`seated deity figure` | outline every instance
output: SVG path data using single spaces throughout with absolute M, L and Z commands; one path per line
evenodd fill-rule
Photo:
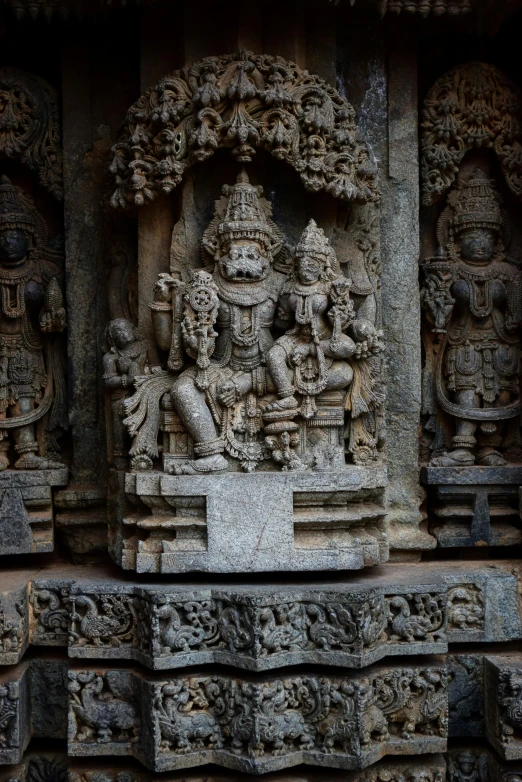
M 47 233 L 45 225 L 29 197 L 4 176 L 0 179 L 0 281 L 1 293 L 0 332 L 0 470 L 6 470 L 10 464 L 10 433 L 12 433 L 14 451 L 17 457 L 13 466 L 22 470 L 50 469 L 64 466 L 49 456 L 49 433 L 56 424 L 66 428 L 64 402 L 64 380 L 60 372 L 61 358 L 56 344 L 51 341 L 51 332 L 62 332 L 66 324 L 62 295 L 57 279 L 61 268 L 53 257 L 54 251 L 46 246 Z
M 267 355 L 266 361 L 269 372 L 277 391 L 278 400 L 267 406 L 268 414 L 299 409 L 301 417 L 310 418 L 316 413 L 315 397 L 326 390 L 341 390 L 350 386 L 354 372 L 347 360 L 355 355 L 360 358 L 363 342 L 355 342 L 345 331 L 354 324 L 359 337 L 362 333 L 375 351 L 380 348 L 373 325 L 368 321 L 357 320 L 349 295 L 350 281 L 341 274 L 336 256 L 322 230 L 311 219 L 296 249 L 294 272 L 284 286 L 277 309 L 276 326 L 290 330 L 278 339 Z M 301 405 L 296 398 L 296 391 L 302 398 Z
M 170 370 L 179 370 L 183 362 L 183 350 L 201 364 L 201 351 L 205 351 L 205 358 L 212 358 L 205 372 L 206 381 L 202 384 L 200 366 L 193 366 L 185 370 L 173 384 L 172 395 L 173 406 L 194 442 L 195 458 L 180 465 L 176 471 L 186 473 L 218 472 L 227 469 L 228 463 L 223 454 L 226 443 L 221 431 L 223 417 L 220 409 L 230 409 L 239 400 L 249 395 L 251 406 L 267 391 L 269 383 L 264 360 L 274 342 L 271 333 L 278 299 L 284 277 L 273 269 L 273 258 L 281 249 L 282 237 L 268 214 L 266 202 L 260 200 L 261 189 L 250 184 L 244 170 L 233 187 L 225 186 L 226 209 L 223 218 L 218 214 L 203 236 L 203 246 L 215 260 L 215 268 L 211 279 L 213 287 L 195 284 L 194 294 L 186 294 L 195 311 L 204 308 L 205 290 L 211 307 L 215 289 L 218 301 L 215 331 L 205 326 L 205 339 L 201 340 L 201 327 L 186 314 L 182 292 L 187 286 L 171 276 L 162 274 L 156 285 L 154 299 L 151 305 L 155 334 L 160 348 L 170 351 L 168 365 Z
M 519 358 L 520 344 L 518 330 L 522 317 L 522 279 L 519 269 L 506 258 L 504 241 L 509 235 L 506 216 L 501 209 L 498 196 L 485 172 L 477 168 L 450 196 L 448 206 L 440 217 L 438 237 L 447 241 L 435 258 L 423 265 L 425 284 L 422 293 L 423 304 L 439 341 L 434 368 L 433 385 L 437 404 L 456 421 L 451 451 L 436 455 L 430 463 L 435 466 L 473 465 L 500 466 L 507 462 L 497 449 L 503 442 L 503 421 L 519 414 Z
M 370 321 L 358 317 L 350 297 L 350 281 L 342 274 L 335 254 L 322 230 L 311 220 L 298 244 L 293 271 L 289 268 L 281 232 L 271 219 L 271 207 L 243 170 L 233 186 L 226 186 L 215 206 L 215 216 L 202 238 L 203 259 L 213 262 L 213 271 L 198 267 L 183 277 L 161 272 L 150 305 L 155 336 L 160 349 L 168 353 L 167 369 L 151 366 L 149 376 L 134 378 L 134 395 L 122 401 L 126 425 L 134 440 L 130 452 L 133 469 L 150 469 L 158 455 L 157 436 L 161 425 L 165 433 L 182 431 L 190 438 L 179 452 L 163 451 L 165 470 L 179 474 L 203 474 L 223 471 L 232 466 L 227 454 L 243 471 L 252 472 L 260 462 L 281 464 L 281 470 L 322 469 L 318 464 L 344 464 L 344 410 L 351 411 L 350 440 L 358 447 L 375 448 L 372 432 L 365 429 L 364 418 L 381 403 L 373 358 L 382 350 L 381 334 Z M 307 429 L 304 423 L 316 416 Z

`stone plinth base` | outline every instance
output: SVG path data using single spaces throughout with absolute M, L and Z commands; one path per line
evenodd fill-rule
M 121 521 L 123 529 L 122 567 L 144 573 L 169 573 L 193 571 L 222 572 L 353 570 L 385 562 L 388 558 L 388 543 L 384 528 L 383 490 L 386 484 L 386 470 L 382 468 L 351 467 L 339 472 L 297 472 L 240 474 L 236 473 L 201 476 L 172 476 L 157 472 L 129 473 L 125 480 L 126 495 L 134 504 L 134 511 L 125 514 Z
M 65 485 L 68 477 L 67 468 L 62 469 L 25 471 L 11 470 L 0 473 L 0 555 L 16 554 L 52 552 L 54 545 L 52 488 Z
M 442 547 L 476 546 L 500 546 L 515 545 L 522 542 L 518 504 L 519 498 L 519 487 L 522 483 L 522 467 L 477 467 L 424 467 L 421 473 L 421 480 L 429 489 L 430 530 Z

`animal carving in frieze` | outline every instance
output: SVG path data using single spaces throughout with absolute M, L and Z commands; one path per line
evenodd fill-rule
M 126 596 L 111 595 L 91 596 L 79 594 L 71 596 L 71 607 L 69 637 L 69 642 L 73 645 L 92 645 L 97 646 L 108 645 L 116 647 L 125 641 L 131 640 L 137 631 L 138 618 L 136 605 L 134 599 Z
M 480 588 L 473 584 L 462 584 L 449 589 L 448 594 L 448 626 L 464 630 L 468 629 L 475 630 L 483 629 L 485 618 L 484 602 L 482 592 Z
M 216 616 L 216 607 L 214 601 L 205 601 L 203 602 L 190 602 L 182 604 L 175 604 L 168 602 L 154 606 L 152 617 L 152 634 L 154 647 L 159 653 L 188 652 L 192 649 L 201 649 L 212 648 L 219 640 L 218 624 Z
M 426 669 L 420 675 L 409 671 L 393 671 L 377 678 L 373 684 L 378 695 L 376 703 L 386 716 L 389 725 L 398 725 L 400 736 L 404 739 L 410 739 L 420 726 L 425 734 L 446 736 L 447 732 L 448 707 L 447 690 L 447 674 L 444 670 L 434 669 Z
M 504 742 L 508 743 L 512 741 L 515 735 L 519 733 L 522 729 L 522 674 L 518 671 L 500 671 L 497 699 L 500 706 L 503 707 L 501 714 L 501 737 Z
M 126 742 L 137 743 L 139 736 L 139 714 L 138 707 L 134 699 L 130 675 L 120 671 L 108 672 L 102 676 L 93 671 L 81 672 L 69 671 L 70 715 L 69 740 L 80 743 L 88 742 L 101 744 Z
M 8 684 L 4 686 L 0 686 L 0 748 L 7 748 L 12 747 L 14 742 L 15 722 L 15 718 L 18 713 L 20 705 L 18 696 L 14 695 L 11 686 Z
M 214 691 L 214 696 L 218 695 L 218 685 L 210 681 L 206 682 L 194 679 L 189 682 L 177 681 L 158 687 L 154 701 L 155 716 L 161 735 L 161 749 L 168 750 L 173 746 L 178 754 L 190 753 L 194 748 L 220 748 L 223 744 L 220 726 L 212 714 L 205 711 L 209 704 L 208 695 Z
M 412 594 L 396 596 L 388 600 L 390 629 L 389 636 L 390 640 L 402 639 L 408 642 L 425 639 L 430 635 L 437 635 L 437 631 L 442 631 L 445 617 L 444 609 L 446 604 L 446 595 Z

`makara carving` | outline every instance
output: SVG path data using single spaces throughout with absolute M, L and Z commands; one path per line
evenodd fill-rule
M 522 133 L 522 105 L 520 91 L 504 74 L 491 64 L 478 62 L 470 62 L 453 69 L 440 78 L 430 90 L 425 100 L 422 124 L 422 155 L 421 159 L 424 204 L 429 205 L 448 189 L 456 180 L 463 157 L 471 149 L 491 148 L 499 159 L 506 182 L 515 195 L 522 196 L 522 153 L 521 149 Z
M 115 145 L 111 168 L 117 186 L 112 199 L 113 206 L 141 205 L 152 200 L 160 193 L 168 193 L 181 183 L 183 173 L 194 163 L 206 160 L 220 147 L 229 147 L 239 162 L 250 162 L 257 148 L 265 149 L 278 159 L 286 161 L 298 171 L 306 188 L 313 192 L 324 190 L 337 197 L 365 202 L 378 198 L 376 186 L 377 166 L 371 152 L 359 138 L 353 107 L 323 80 L 280 58 L 243 51 L 239 54 L 206 58 L 161 80 L 156 87 L 144 94 L 129 110 L 121 140 Z
M 11 463 L 11 445 L 15 454 L 14 467 L 21 470 L 61 468 L 57 438 L 68 426 L 65 405 L 64 359 L 59 334 L 65 329 L 66 321 L 60 282 L 62 275 L 62 260 L 60 254 L 48 247 L 46 226 L 29 197 L 3 177 L 0 183 L 0 286 L 2 296 L 0 318 L 0 470 L 6 470 Z
M 374 322 L 356 311 L 350 295 L 351 281 L 342 274 L 338 260 L 325 234 L 312 219 L 302 235 L 291 264 L 283 257 L 281 232 L 272 221 L 270 205 L 242 171 L 235 186 L 224 186 L 222 198 L 216 203 L 214 219 L 203 235 L 202 252 L 213 272 L 195 268 L 184 282 L 173 274 L 160 273 L 151 307 L 155 334 L 160 348 L 168 354 L 167 371 L 154 366 L 148 375 L 134 376 L 136 392 L 123 402 L 125 423 L 134 439 L 130 452 L 134 470 L 150 469 L 158 455 L 158 433 L 161 426 L 169 434 L 163 448 L 164 470 L 176 474 L 210 473 L 225 470 L 232 464 L 246 472 L 278 466 L 284 471 L 343 469 L 346 449 L 356 464 L 370 463 L 378 458 L 374 411 L 383 404 L 379 354 L 383 351 L 382 334 Z M 351 411 L 349 442 L 345 448 L 345 410 Z M 136 341 L 130 349 L 144 358 L 146 352 Z M 274 340 L 274 328 L 286 333 Z M 105 375 L 117 382 L 116 371 Z M 110 352 L 105 362 L 115 360 Z
M 423 263 L 424 285 L 421 296 L 428 323 L 424 341 L 426 352 L 425 409 L 433 415 L 427 426 L 437 433 L 431 447 L 434 453 L 431 464 L 435 466 L 504 465 L 507 461 L 498 449 L 503 443 L 504 423 L 520 415 L 519 388 L 519 361 L 520 343 L 518 331 L 522 317 L 522 276 L 518 266 L 505 254 L 510 235 L 507 217 L 501 206 L 496 190 L 482 169 L 474 169 L 466 181 L 460 181 L 448 198 L 448 203 L 438 222 L 437 233 L 440 248 L 436 256 Z M 447 442 L 440 416 L 441 411 L 453 422 L 454 430 L 450 450 L 446 450 Z
M 58 96 L 54 89 L 42 79 L 37 76 L 15 68 L 0 68 L 0 156 L 18 161 L 37 171 L 42 184 L 57 198 L 63 198 L 62 163 L 58 101 Z

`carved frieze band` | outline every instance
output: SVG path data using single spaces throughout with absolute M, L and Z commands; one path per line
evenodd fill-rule
M 493 567 L 473 572 L 445 572 L 426 564 L 416 583 L 406 581 L 397 568 L 390 567 L 386 578 L 371 584 L 332 584 L 321 588 L 247 587 L 188 587 L 134 585 L 113 579 L 93 580 L 92 575 L 77 572 L 61 579 L 20 577 L 18 587 L 0 591 L 0 664 L 13 664 L 20 660 L 29 644 L 40 646 L 67 646 L 70 657 L 101 659 L 132 659 L 157 670 L 214 662 L 260 671 L 298 663 L 318 663 L 358 668 L 392 655 L 445 653 L 448 642 L 506 641 L 521 637 L 517 577 L 505 567 Z
M 68 759 L 64 756 L 30 754 L 24 760 L 23 764 L 9 770 L 9 776 L 4 776 L 0 770 L 0 782 L 45 782 L 116 782 L 155 782 L 157 776 L 145 770 L 134 761 L 127 759 L 114 762 L 114 768 L 108 768 L 106 761 Z M 443 782 L 446 768 L 445 760 L 440 755 L 432 755 L 428 757 L 412 757 L 404 761 L 388 758 L 378 762 L 366 770 L 350 772 L 330 770 L 327 777 L 334 782 L 414 782 Z M 302 770 L 298 773 L 282 772 L 267 775 L 262 778 L 267 782 L 320 782 L 319 772 L 312 770 Z M 224 772 L 210 776 L 206 773 L 191 772 L 190 777 L 191 782 L 240 782 L 244 778 L 232 772 Z M 180 772 L 172 772 L 162 776 L 163 782 L 182 782 L 187 779 L 187 775 Z
M 378 668 L 367 673 L 349 677 L 292 675 L 284 679 L 250 680 L 218 675 L 185 676 L 168 679 L 144 678 L 128 670 L 69 670 L 69 755 L 133 756 L 153 771 L 167 771 L 212 762 L 240 771 L 260 773 L 281 769 L 301 762 L 350 770 L 366 767 L 387 754 L 394 755 L 444 751 L 446 745 L 447 727 L 447 678 L 444 666 L 436 660 L 427 666 Z

